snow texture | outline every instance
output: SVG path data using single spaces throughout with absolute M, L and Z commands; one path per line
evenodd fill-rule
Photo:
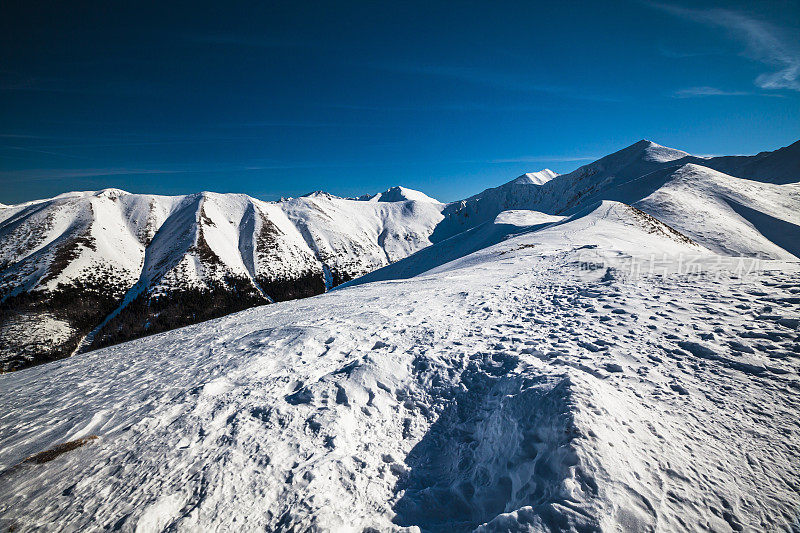
M 505 213 L 496 226 L 522 219 L 531 228 L 411 278 L 345 287 L 317 297 L 247 310 L 227 317 L 0 376 L 0 519 L 4 528 L 147 531 L 243 530 L 248 531 L 568 531 L 785 530 L 797 526 L 800 449 L 798 334 L 800 264 L 796 261 L 760 260 L 744 273 L 741 258 L 721 256 L 631 206 L 604 200 L 565 219 Z M 699 270 L 680 268 L 687 257 Z

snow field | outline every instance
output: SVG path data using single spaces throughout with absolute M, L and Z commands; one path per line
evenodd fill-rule
M 338 531 L 387 530 L 482 531 L 619 528 L 626 531 L 693 529 L 786 529 L 795 520 L 798 448 L 797 355 L 798 276 L 797 263 L 766 262 L 754 276 L 731 275 L 733 265 L 707 255 L 705 273 L 626 277 L 623 258 L 662 235 L 637 244 L 617 241 L 618 258 L 602 249 L 586 249 L 565 224 L 553 228 L 574 236 L 568 247 L 546 251 L 547 239 L 536 233 L 517 236 L 425 276 L 347 288 L 306 300 L 276 304 L 0 377 L 5 391 L 0 419 L 0 516 L 27 530 L 58 522 L 68 531 L 114 526 L 124 530 L 323 529 Z M 101 438 L 45 464 L 17 466 L 25 457 L 62 442 L 93 434 Z M 589 228 L 608 234 L 615 217 L 602 215 Z M 579 270 L 589 253 L 602 268 Z

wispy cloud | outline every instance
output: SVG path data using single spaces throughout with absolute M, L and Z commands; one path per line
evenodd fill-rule
M 18 146 L 0 145 L 0 152 L 8 151 L 15 152 L 24 152 L 41 154 L 71 159 L 87 159 L 86 157 L 63 153 L 50 150 L 45 150 L 40 148 L 24 147 Z
M 669 13 L 710 26 L 722 27 L 729 31 L 733 37 L 745 44 L 744 55 L 773 67 L 773 71 L 761 73 L 754 81 L 755 85 L 761 88 L 770 90 L 785 89 L 800 91 L 800 36 L 796 30 L 777 26 L 740 12 L 724 9 L 692 9 L 670 4 L 652 3 L 653 6 Z
M 672 96 L 676 98 L 694 98 L 714 96 L 744 96 L 752 94 L 752 93 L 741 91 L 727 91 L 715 87 L 705 86 L 700 86 L 696 87 L 691 87 L 675 91 Z
M 171 168 L 140 168 L 122 167 L 100 168 L 52 168 L 24 169 L 0 171 L 0 185 L 14 183 L 34 182 L 98 178 L 117 176 L 163 175 L 188 174 L 194 175 L 227 174 L 233 173 L 309 169 L 339 169 L 380 167 L 385 164 L 381 162 L 340 162 L 286 161 L 255 161 L 248 163 L 242 163 L 207 165 L 188 164 Z
M 165 174 L 172 174 L 186 172 L 179 170 L 153 169 L 119 168 L 90 168 L 88 169 L 30 169 L 20 170 L 0 171 L 0 183 L 16 183 L 32 181 L 51 181 L 65 179 L 85 178 L 126 175 Z

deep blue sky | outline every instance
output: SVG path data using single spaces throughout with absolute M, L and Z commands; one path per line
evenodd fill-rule
M 251 4 L 232 2 L 40 2 L 5 0 L 0 15 L 0 202 L 13 203 L 68 191 L 118 187 L 134 192 L 183 193 L 205 190 L 245 192 L 267 200 L 321 189 L 344 196 L 375 192 L 400 183 L 449 202 L 546 166 L 562 173 L 644 138 L 697 154 L 752 153 L 787 145 L 800 138 L 800 3 L 794 0 L 665 3 L 637 1 L 601 2 L 259 2 Z

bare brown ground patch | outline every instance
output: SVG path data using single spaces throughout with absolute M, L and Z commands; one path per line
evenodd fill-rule
M 59 444 L 47 450 L 40 452 L 29 457 L 24 460 L 23 463 L 43 464 L 53 460 L 64 453 L 74 450 L 84 445 L 93 440 L 97 439 L 98 435 L 92 435 L 87 437 Z

